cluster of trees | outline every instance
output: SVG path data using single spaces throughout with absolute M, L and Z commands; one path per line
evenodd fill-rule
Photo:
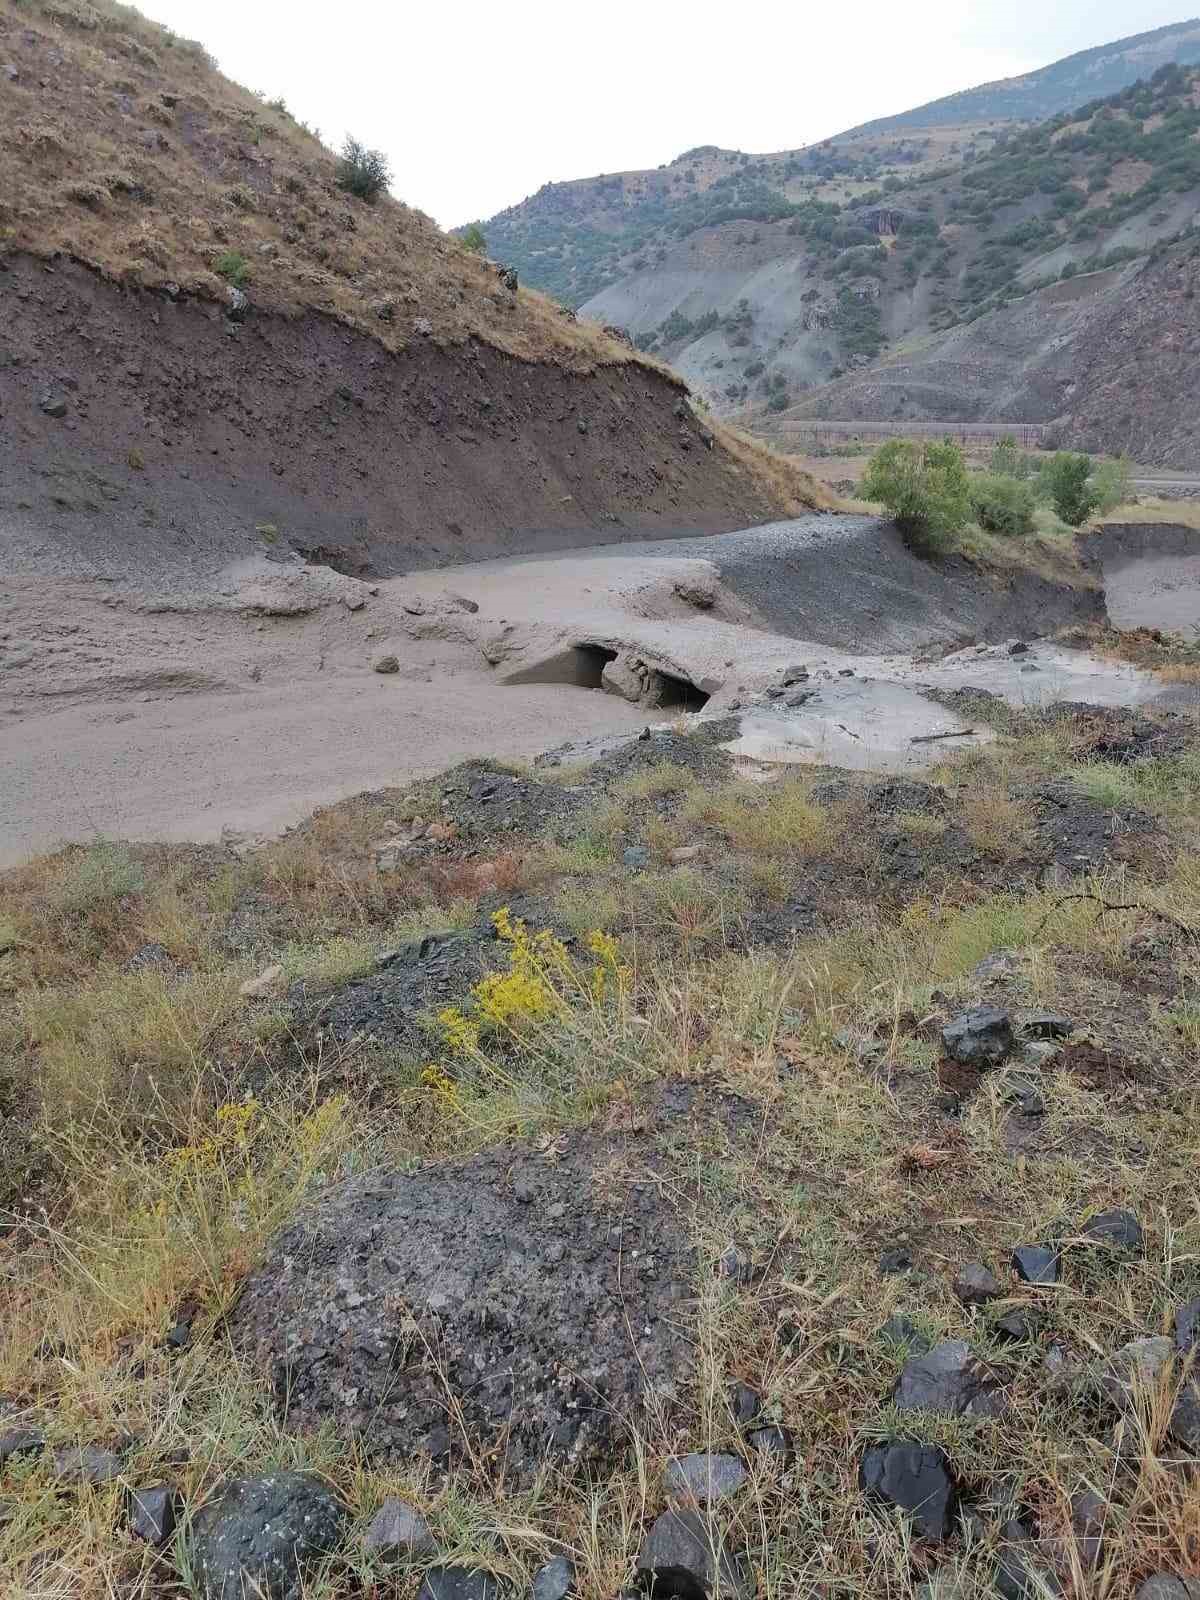
M 1068 527 L 1079 527 L 1093 515 L 1109 511 L 1129 496 L 1129 466 L 1123 461 L 1094 462 L 1087 454 L 1061 451 L 1041 461 L 1020 451 L 1011 437 L 997 443 L 986 472 L 969 473 L 962 448 L 952 440 L 890 440 L 873 453 L 861 486 L 863 497 L 887 507 L 911 547 L 926 555 L 952 549 L 957 537 L 972 520 L 988 532 L 1019 538 L 1035 531 L 1038 505 L 1045 502 Z

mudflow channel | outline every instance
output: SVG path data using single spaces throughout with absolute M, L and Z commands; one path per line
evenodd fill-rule
M 1001 580 L 957 560 L 933 565 L 911 557 L 890 524 L 873 518 L 821 515 L 730 534 L 622 544 L 361 581 L 271 550 L 255 550 L 203 580 L 148 588 L 133 575 L 56 572 L 53 584 L 29 573 L 5 585 L 0 601 L 4 672 L 0 685 L 0 862 L 10 863 L 62 842 L 112 836 L 177 840 L 267 836 L 342 796 L 439 771 L 468 755 L 525 758 L 559 745 L 585 756 L 644 727 L 683 718 L 739 718 L 731 747 L 747 773 L 768 779 L 783 763 L 804 762 L 904 771 L 993 736 L 929 699 L 929 690 L 983 688 L 1021 706 L 1068 700 L 1120 706 L 1182 699 L 1195 692 L 1132 667 L 1055 646 L 1050 637 L 1065 624 L 1104 616 L 1103 582 L 1116 580 L 1122 625 L 1197 627 L 1200 587 L 1195 536 L 1176 528 L 1113 539 L 1092 553 L 1092 582 L 1070 587 L 1023 575 Z

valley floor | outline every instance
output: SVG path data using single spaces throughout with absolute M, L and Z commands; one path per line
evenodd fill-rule
M 901 769 L 924 764 L 956 721 L 920 690 L 976 686 L 1027 704 L 1058 698 L 1132 704 L 1156 697 L 1165 686 L 1130 666 L 1044 646 L 1017 662 L 998 648 L 934 661 L 956 643 L 1030 637 L 1096 614 L 1095 594 L 1084 585 L 991 581 L 961 567 L 942 575 L 911 557 L 874 518 L 820 516 L 729 535 L 608 546 L 420 573 L 369 584 L 264 552 L 175 593 L 109 580 L 14 578 L 2 602 L 6 666 L 0 760 L 7 802 L 0 823 L 0 863 L 64 842 L 109 837 L 216 840 L 225 832 L 271 834 L 343 795 L 435 772 L 470 754 L 524 759 L 553 746 L 623 732 L 672 715 L 672 706 L 637 705 L 599 689 L 602 661 L 617 656 L 661 667 L 708 716 L 742 711 L 744 756 Z M 1123 626 L 1162 604 L 1162 564 L 1125 565 Z M 805 666 L 815 683 L 797 704 L 772 703 L 764 691 L 791 662 Z M 1177 606 L 1187 610 L 1197 578 L 1194 556 L 1173 554 Z M 1139 586 L 1128 576 L 1154 572 L 1156 582 Z

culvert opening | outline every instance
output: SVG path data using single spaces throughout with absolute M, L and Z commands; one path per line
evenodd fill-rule
M 602 677 L 605 666 L 617 657 L 617 651 L 600 646 L 588 644 L 569 647 L 508 675 L 505 680 L 511 684 L 559 684 L 588 689 L 599 689 L 603 687 Z
M 603 688 L 602 676 L 604 668 L 608 663 L 617 659 L 617 651 L 594 645 L 575 646 L 571 653 L 575 660 L 573 664 L 575 675 L 570 681 L 587 688 Z
M 688 680 L 657 669 L 651 681 L 651 695 L 656 704 L 663 709 L 692 713 L 702 710 L 711 697 Z

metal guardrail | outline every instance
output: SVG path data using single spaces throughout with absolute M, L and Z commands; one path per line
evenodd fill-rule
M 816 445 L 834 444 L 857 440 L 867 443 L 875 443 L 898 437 L 919 438 L 951 438 L 965 445 L 978 441 L 992 441 L 1011 436 L 1021 447 L 1034 448 L 1041 444 L 1047 424 L 1023 422 L 999 422 L 977 423 L 927 421 L 887 422 L 781 419 L 768 426 L 770 434 L 793 441 L 804 439 Z

